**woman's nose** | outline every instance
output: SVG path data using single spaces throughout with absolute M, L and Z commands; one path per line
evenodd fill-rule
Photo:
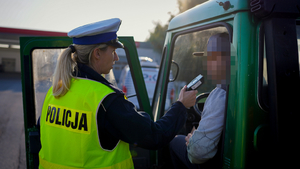
M 119 58 L 117 54 L 118 53 L 115 53 L 114 60 L 117 61 L 119 60 Z

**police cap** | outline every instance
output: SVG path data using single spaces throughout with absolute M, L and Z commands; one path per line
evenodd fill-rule
M 118 18 L 114 18 L 106 20 L 105 20 L 93 23 L 92 23 L 78 27 L 72 30 L 68 33 L 68 36 L 73 39 L 73 43 L 75 44 L 82 45 L 90 45 L 94 44 L 103 43 L 118 48 L 122 48 L 124 47 L 122 43 L 118 41 L 117 34 L 117 30 L 118 32 L 121 22 L 122 21 Z

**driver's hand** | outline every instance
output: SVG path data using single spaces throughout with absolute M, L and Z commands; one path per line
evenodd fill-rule
M 194 125 L 190 133 L 192 133 L 193 134 L 196 129 Z
M 186 85 L 181 89 L 178 100 L 179 101 L 187 108 L 191 107 L 195 104 L 196 100 L 196 94 L 199 92 L 196 90 L 186 91 L 187 86 Z
M 190 133 L 185 137 L 186 145 L 187 147 L 189 143 L 189 140 L 192 136 L 192 134 Z
M 187 147 L 189 143 L 189 140 L 192 136 L 195 130 L 196 130 L 195 126 L 194 125 L 191 131 L 191 133 L 190 133 L 185 137 L 186 145 Z

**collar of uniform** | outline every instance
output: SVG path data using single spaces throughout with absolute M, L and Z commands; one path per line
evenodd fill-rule
M 86 78 L 97 81 L 106 85 L 107 85 L 111 86 L 112 84 L 110 83 L 102 76 L 95 71 L 93 69 L 86 65 L 81 63 L 77 63 L 78 71 L 76 76 L 76 72 L 73 73 L 73 75 L 78 77 L 85 78 Z
M 121 90 L 109 82 L 102 76 L 95 71 L 93 69 L 86 65 L 81 63 L 77 63 L 78 71 L 79 72 L 73 72 L 73 76 L 84 78 L 85 78 L 97 81 L 109 87 L 115 91 L 116 93 L 125 95 L 124 94 Z

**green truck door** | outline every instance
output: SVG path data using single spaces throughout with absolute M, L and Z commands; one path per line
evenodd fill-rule
M 67 37 L 21 37 L 20 40 L 21 61 L 22 81 L 23 103 L 24 120 L 25 130 L 25 137 L 27 168 L 37 168 L 38 164 L 38 153 L 40 148 L 39 139 L 39 133 L 37 127 L 36 128 L 37 121 L 40 115 L 44 98 L 48 90 L 52 84 L 52 75 L 53 75 L 59 54 L 72 43 L 72 39 Z M 124 44 L 125 48 L 124 48 L 126 55 L 132 74 L 134 81 L 135 88 L 140 106 L 141 109 L 146 112 L 153 118 L 151 111 L 149 100 L 146 89 L 136 48 L 135 43 L 132 37 L 119 37 L 119 40 Z

